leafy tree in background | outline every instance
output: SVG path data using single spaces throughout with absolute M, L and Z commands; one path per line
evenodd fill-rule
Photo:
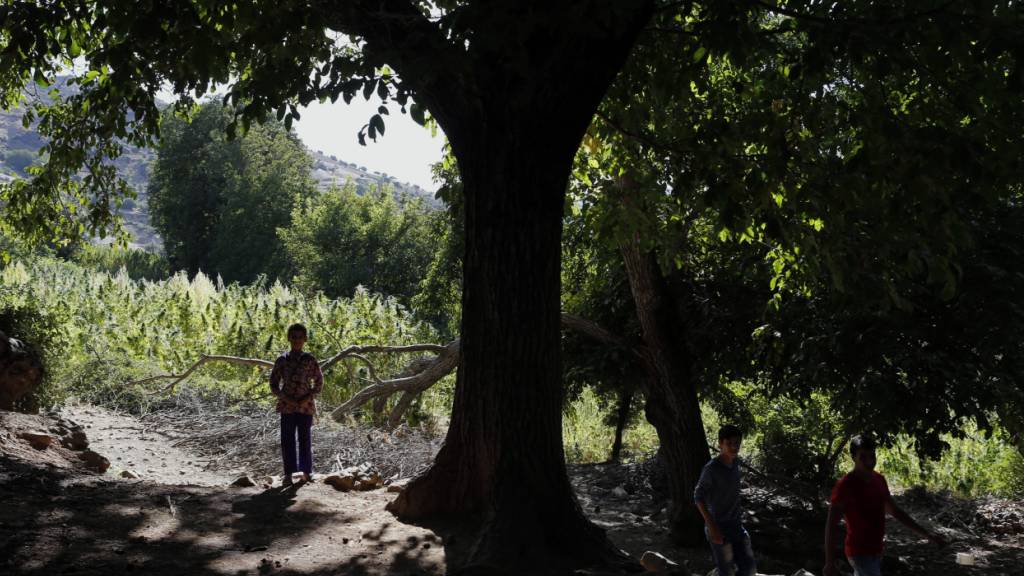
M 149 186 L 149 206 L 154 227 L 161 235 L 171 267 L 194 274 L 202 270 L 228 281 L 251 282 L 261 274 L 276 277 L 285 276 L 288 270 L 284 250 L 276 236 L 276 228 L 287 225 L 296 202 L 316 194 L 316 187 L 310 175 L 312 159 L 296 136 L 276 122 L 255 126 L 242 137 L 232 140 L 227 137 L 226 129 L 234 117 L 232 111 L 217 103 L 208 103 L 200 107 L 189 121 L 178 116 L 170 109 L 163 114 L 161 136 Z
M 434 179 L 439 186 L 436 196 L 444 202 L 445 210 L 432 219 L 432 229 L 430 236 L 434 242 L 434 254 L 420 283 L 419 291 L 412 300 L 412 307 L 416 314 L 432 324 L 447 341 L 453 339 L 460 334 L 462 282 L 462 258 L 465 246 L 463 226 L 464 208 L 461 181 L 459 177 L 455 158 L 451 155 L 449 148 L 443 160 L 433 166 Z
M 289 224 L 277 231 L 291 265 L 296 272 L 295 284 L 308 290 L 323 290 L 329 297 L 349 297 L 360 284 L 371 291 L 394 296 L 406 305 L 417 291 L 433 252 L 432 221 L 442 215 L 432 213 L 422 200 L 405 197 L 396 200 L 391 185 L 383 185 L 362 195 L 357 194 L 355 184 L 348 182 L 341 188 L 335 187 L 295 206 Z
M 172 269 L 185 270 L 192 276 L 202 269 L 209 272 L 211 268 L 210 253 L 216 238 L 218 222 L 225 196 L 238 186 L 236 169 L 241 163 L 240 142 L 227 142 L 223 130 L 231 118 L 230 111 L 219 105 L 208 105 L 200 108 L 190 122 L 178 117 L 169 109 L 164 112 L 161 137 L 148 188 L 150 218 L 154 227 L 161 236 Z

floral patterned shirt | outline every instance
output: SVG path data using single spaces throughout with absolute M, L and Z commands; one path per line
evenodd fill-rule
M 285 414 L 299 413 L 310 415 L 314 415 L 316 411 L 315 404 L 315 396 L 319 394 L 323 387 L 323 377 L 319 364 L 313 355 L 306 352 L 297 353 L 290 351 L 279 356 L 275 362 L 270 378 L 270 384 L 271 390 L 278 399 L 276 410 L 280 413 Z

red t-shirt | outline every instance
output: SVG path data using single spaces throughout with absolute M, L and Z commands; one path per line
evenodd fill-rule
M 844 476 L 833 488 L 830 502 L 844 505 L 846 526 L 845 553 L 847 557 L 881 555 L 883 548 L 883 541 L 885 526 L 885 504 L 890 493 L 884 476 L 874 471 L 870 479 L 863 478 L 851 472 Z

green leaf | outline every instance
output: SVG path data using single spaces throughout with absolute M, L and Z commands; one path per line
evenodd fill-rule
M 371 138 L 375 138 L 374 133 L 375 132 L 383 135 L 385 131 L 385 125 L 382 116 L 378 114 L 376 114 L 370 118 L 369 126 L 371 135 Z
M 421 125 L 425 125 L 426 123 L 425 112 L 424 108 L 414 101 L 410 106 L 409 111 L 410 115 L 414 121 Z

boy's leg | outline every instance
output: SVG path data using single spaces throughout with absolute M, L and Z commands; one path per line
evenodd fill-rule
M 752 548 L 751 540 L 749 534 L 741 524 L 736 531 L 731 534 L 727 535 L 728 541 L 732 543 L 733 555 L 736 566 L 736 572 L 737 576 L 755 576 L 756 572 L 756 564 Z
M 881 556 L 856 556 L 847 558 L 853 568 L 855 576 L 881 576 Z
M 299 450 L 299 470 L 307 475 L 312 475 L 312 466 L 311 429 L 313 421 L 313 416 L 304 414 L 295 414 L 297 426 Z
M 705 534 L 711 548 L 713 559 L 717 569 L 718 576 L 735 576 L 735 568 L 733 546 L 727 538 L 721 545 L 711 543 L 707 528 L 705 526 Z
M 284 467 L 285 481 L 288 481 L 293 473 L 297 471 L 296 462 L 296 414 L 281 414 L 281 446 L 283 463 Z

